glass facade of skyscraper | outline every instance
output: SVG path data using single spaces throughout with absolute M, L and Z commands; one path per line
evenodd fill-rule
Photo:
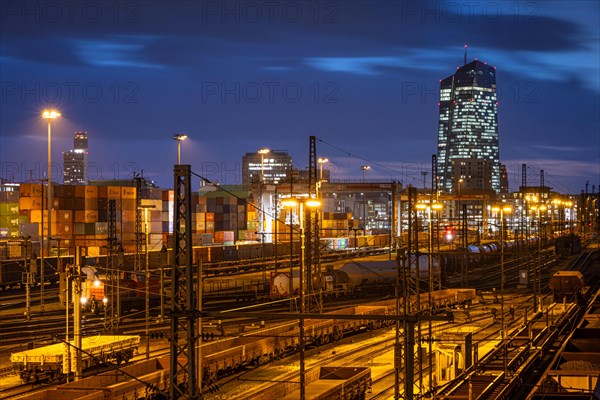
M 496 83 L 495 68 L 476 60 L 459 68 L 456 73 L 440 82 L 439 120 L 438 131 L 438 172 L 440 189 L 447 192 L 455 192 L 457 188 L 456 175 L 452 170 L 452 163 L 458 159 L 475 159 L 488 160 L 491 165 L 491 173 L 487 179 L 481 180 L 481 187 L 475 189 L 500 191 L 500 175 Z

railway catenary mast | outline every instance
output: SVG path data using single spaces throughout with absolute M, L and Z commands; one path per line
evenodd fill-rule
M 307 250 L 305 275 L 306 289 L 307 308 L 308 312 L 322 312 L 321 277 L 319 253 L 320 253 L 319 242 L 319 210 L 305 207 L 305 228 L 306 237 L 305 241 Z M 309 136 L 309 164 L 308 193 L 310 198 L 317 198 L 317 191 L 318 177 L 316 147 L 316 136 Z
M 115 279 L 121 279 L 117 275 L 115 269 L 116 237 L 116 200 L 113 199 L 108 201 L 107 219 L 108 223 L 108 234 L 107 241 L 108 253 L 107 251 L 108 279 L 109 285 L 104 285 L 108 290 L 108 302 L 104 305 L 105 309 L 105 330 L 108 331 L 117 332 L 118 326 L 119 314 L 115 315 L 115 311 L 119 308 L 115 306 Z
M 415 206 L 417 202 L 417 189 L 410 184 L 407 189 L 407 198 L 406 207 L 408 227 L 406 248 L 406 256 L 402 262 L 402 274 L 404 302 L 404 315 L 407 317 L 419 313 L 420 309 L 419 265 L 418 252 L 418 221 Z M 420 320 L 416 321 L 408 317 L 403 320 L 404 341 L 403 346 L 404 358 L 404 379 L 402 387 L 404 387 L 404 398 L 411 399 L 414 397 L 414 386 L 417 386 L 419 393 L 422 393 L 423 384 L 422 379 L 422 354 L 420 350 L 421 336 L 421 329 Z M 414 375 L 415 355 L 419 366 L 419 379 L 414 382 Z M 414 307 L 410 300 L 415 297 Z M 418 343 L 416 354 L 415 353 L 415 343 Z M 415 331 L 415 321 L 417 325 Z
M 201 376 L 197 373 L 196 356 L 201 360 L 201 354 L 196 355 L 196 348 L 199 338 L 195 328 L 200 314 L 196 308 L 196 298 L 194 288 L 194 279 L 192 259 L 191 203 L 191 165 L 174 165 L 174 192 L 173 230 L 174 240 L 173 247 L 174 251 L 173 264 L 171 275 L 172 286 L 170 316 L 170 386 L 169 393 L 171 399 L 195 400 L 200 398 Z
M 135 263 L 134 269 L 137 271 L 142 271 L 142 264 L 141 260 L 143 235 L 141 225 L 141 200 L 142 176 L 136 175 L 134 179 L 135 181 L 136 192 L 135 205 L 136 209 L 135 212 L 135 244 L 136 246 Z

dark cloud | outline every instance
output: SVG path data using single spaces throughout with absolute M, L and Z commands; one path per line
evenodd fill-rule
M 3 161 L 29 155 L 7 150 L 6 137 L 14 144 L 21 135 L 44 130 L 37 113 L 48 103 L 62 110 L 65 117 L 57 127 L 57 136 L 78 129 L 88 129 L 92 139 L 101 135 L 104 148 L 118 142 L 110 158 L 131 158 L 132 144 L 144 142 L 134 160 L 152 174 L 169 176 L 171 159 L 151 155 L 172 145 L 171 134 L 182 130 L 194 137 L 198 161 L 203 157 L 235 163 L 243 153 L 261 146 L 288 148 L 295 159 L 305 160 L 308 134 L 314 134 L 336 144 L 353 143 L 356 152 L 389 164 L 427 160 L 437 149 L 437 80 L 449 76 L 463 60 L 463 43 L 469 43 L 469 59 L 479 57 L 498 67 L 498 83 L 501 88 L 499 122 L 502 157 L 548 159 L 542 153 L 548 149 L 527 150 L 537 143 L 562 146 L 566 134 L 573 142 L 597 141 L 598 119 L 598 27 L 582 17 L 577 4 L 551 7 L 542 2 L 308 1 L 266 2 L 222 1 L 156 1 L 80 2 L 72 18 L 63 13 L 61 21 L 52 22 L 49 13 L 35 7 L 58 2 L 4 0 L 0 2 L 0 75 L 3 87 L 0 115 L 0 149 Z M 43 92 L 37 97 L 21 89 L 69 81 L 79 83 L 73 102 L 64 97 L 53 103 Z M 87 82 L 97 84 L 103 91 L 101 100 L 93 102 L 80 90 Z M 95 4 L 102 8 L 97 20 L 81 12 Z M 297 101 L 284 92 L 284 87 L 302 90 Z M 584 12 L 598 16 L 598 4 L 590 2 Z M 585 153 L 585 166 L 597 160 L 597 155 Z M 44 157 L 39 148 L 34 157 Z M 252 97 L 257 86 L 262 92 Z

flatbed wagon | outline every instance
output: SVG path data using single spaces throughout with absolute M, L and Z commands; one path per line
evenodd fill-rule
M 60 343 L 11 354 L 10 360 L 14 370 L 18 372 L 22 380 L 26 382 L 51 381 L 62 378 L 68 373 L 74 372 L 72 368 L 75 360 L 74 342 L 70 340 L 70 344 Z M 134 335 L 97 335 L 88 337 L 82 338 L 82 369 L 86 369 L 95 365 L 113 361 L 118 364 L 129 361 L 137 351 L 141 337 Z

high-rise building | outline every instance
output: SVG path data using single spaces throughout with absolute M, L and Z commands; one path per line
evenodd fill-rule
M 500 166 L 500 193 L 508 193 L 509 190 L 508 175 L 506 168 L 506 165 L 502 164 Z
M 496 78 L 496 68 L 476 60 L 457 69 L 456 73 L 440 81 L 439 121 L 438 128 L 438 174 L 440 181 L 440 189 L 447 192 L 458 192 L 458 179 L 469 179 L 472 183 L 471 188 L 475 190 L 493 190 L 498 193 L 500 189 L 500 164 L 499 159 Z M 488 161 L 490 170 L 486 168 L 472 169 L 475 173 L 482 172 L 479 176 L 464 176 L 452 170 L 458 165 L 474 165 L 473 160 Z
M 87 183 L 87 166 L 88 144 L 88 137 L 87 132 L 75 132 L 74 139 L 74 148 L 68 151 L 63 153 L 63 182 L 67 184 L 82 185 Z
M 271 150 L 267 153 L 261 154 L 257 152 L 251 153 L 246 153 L 242 158 L 242 184 L 251 184 L 254 182 L 259 182 L 262 174 L 262 179 L 264 183 L 276 184 L 287 179 L 290 172 L 290 167 L 292 163 L 292 157 L 285 151 L 275 150 Z

